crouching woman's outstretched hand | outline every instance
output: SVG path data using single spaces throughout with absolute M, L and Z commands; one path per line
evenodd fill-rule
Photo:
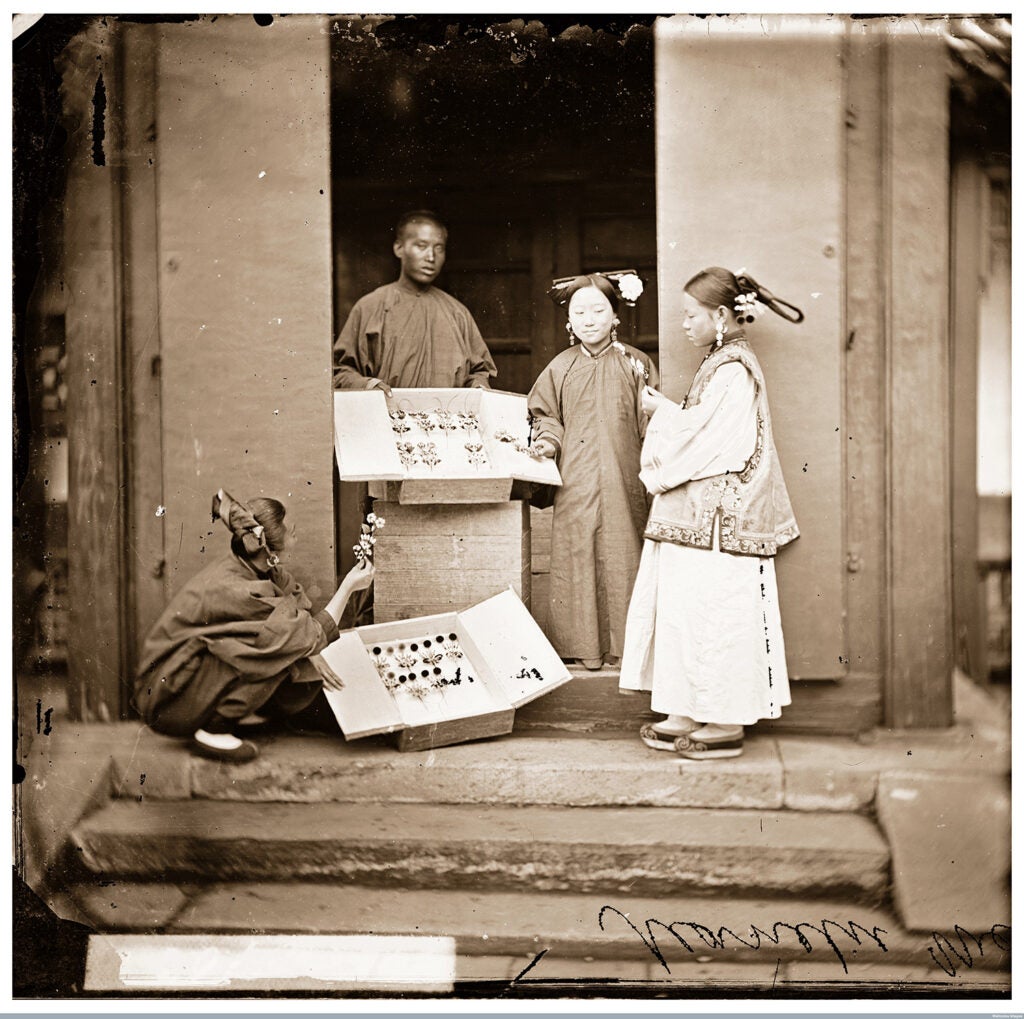
M 363 560 L 346 574 L 334 595 L 325 607 L 325 611 L 334 619 L 335 623 L 339 623 L 350 596 L 357 591 L 365 590 L 372 584 L 375 572 L 372 562 L 368 560 Z M 339 691 L 344 685 L 318 654 L 309 659 L 320 675 L 326 688 Z
M 334 595 L 325 607 L 325 611 L 334 619 L 335 623 L 339 623 L 347 603 L 353 593 L 367 589 L 373 581 L 375 570 L 373 564 L 368 560 L 363 560 L 349 571 L 343 579 Z

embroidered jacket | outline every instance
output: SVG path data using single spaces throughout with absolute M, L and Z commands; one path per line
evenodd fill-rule
M 738 339 L 727 343 L 707 357 L 696 373 L 684 403 L 686 408 L 697 405 L 718 367 L 731 362 L 740 362 L 751 375 L 756 385 L 756 439 L 753 452 L 741 470 L 688 481 L 655 497 L 645 533 L 645 538 L 707 549 L 712 547 L 715 518 L 719 518 L 719 546 L 722 551 L 743 555 L 774 556 L 779 549 L 800 536 L 776 453 L 763 373 L 756 357 L 746 341 Z

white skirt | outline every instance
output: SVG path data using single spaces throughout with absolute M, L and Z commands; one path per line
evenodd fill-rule
M 703 723 L 750 725 L 761 719 L 776 718 L 791 701 L 773 558 L 736 555 L 646 539 L 628 613 L 620 678 L 620 689 L 651 691 L 651 709 L 657 713 L 687 716 Z

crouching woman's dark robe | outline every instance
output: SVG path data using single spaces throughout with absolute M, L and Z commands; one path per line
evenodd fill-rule
M 176 594 L 147 637 L 135 685 L 134 704 L 149 726 L 168 735 L 187 736 L 202 728 L 212 732 L 229 732 L 238 719 L 267 708 L 271 714 L 290 714 L 310 704 L 321 688 L 319 674 L 309 659 L 338 637 L 338 628 L 326 610 L 312 615 L 311 603 L 301 587 L 283 568 L 275 567 L 262 576 L 232 553 L 204 568 Z

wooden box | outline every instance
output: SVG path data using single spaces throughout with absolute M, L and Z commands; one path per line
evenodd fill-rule
M 473 505 L 407 505 L 377 501 L 373 510 L 387 522 L 378 535 L 375 549 L 374 622 L 378 623 L 464 609 L 511 587 L 527 607 L 532 608 L 531 543 L 529 504 L 519 501 Z
M 399 732 L 399 750 L 423 749 L 511 732 L 516 708 L 568 682 L 571 674 L 514 592 L 505 591 L 466 610 L 357 628 L 344 633 L 321 653 L 325 663 L 344 685 L 341 690 L 325 690 L 325 695 L 347 740 L 383 733 Z M 396 658 L 404 653 L 406 664 L 396 665 Z M 462 655 L 448 654 L 455 646 Z
M 335 451 L 341 481 L 371 481 L 370 495 L 390 502 L 455 504 L 509 501 L 513 480 L 558 485 L 562 482 L 553 459 L 535 459 L 522 450 L 529 441 L 529 423 L 525 396 L 482 389 L 394 389 L 390 398 L 377 389 L 365 391 L 339 391 L 334 394 Z M 409 445 L 405 463 L 399 444 Z M 473 453 L 466 444 L 481 447 Z M 438 458 L 436 463 L 427 462 L 430 456 Z M 406 416 L 395 421 L 392 414 Z

